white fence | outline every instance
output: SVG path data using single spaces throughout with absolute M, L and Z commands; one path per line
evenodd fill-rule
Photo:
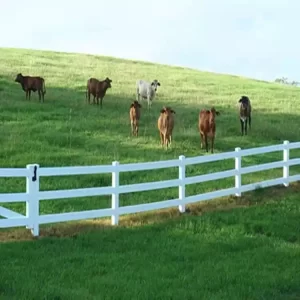
M 289 155 L 290 149 L 300 149 L 300 142 L 292 143 L 286 141 L 282 144 L 243 150 L 236 147 L 235 151 L 189 158 L 182 156 L 174 160 L 151 162 L 147 163 L 121 164 L 113 161 L 112 165 L 65 167 L 41 168 L 37 165 L 27 165 L 27 168 L 0 168 L 0 177 L 26 177 L 26 193 L 9 193 L 0 194 L 0 203 L 17 202 L 26 202 L 26 216 L 0 206 L 0 215 L 6 219 L 0 219 L 0 228 L 4 228 L 24 226 L 30 230 L 34 236 L 38 236 L 40 224 L 104 217 L 110 216 L 112 225 L 118 225 L 120 215 L 155 210 L 177 206 L 180 212 L 185 212 L 185 204 L 231 195 L 241 196 L 241 193 L 253 190 L 259 187 L 268 187 L 282 184 L 287 187 L 290 182 L 300 181 L 300 174 L 289 177 L 289 166 L 300 165 L 300 158 L 290 159 Z M 111 208 L 67 213 L 40 215 L 39 210 L 39 202 L 43 200 L 93 196 L 101 195 L 111 195 Z M 65 190 L 39 191 L 39 179 L 43 176 L 81 175 L 86 174 L 100 174 L 112 173 L 112 186 Z M 119 172 L 151 170 L 171 167 L 178 167 L 179 171 L 178 179 L 164 181 L 126 185 L 119 185 Z M 178 198 L 159 202 L 119 207 L 119 194 L 160 189 L 178 186 Z M 186 177 L 185 166 L 196 164 L 218 161 L 225 159 L 235 159 L 235 165 L 234 169 L 209 174 Z M 235 176 L 235 187 L 186 197 L 185 190 L 186 185 L 221 179 Z M 282 167 L 283 171 L 282 177 L 252 184 L 242 185 L 242 175 L 250 173 L 273 169 Z M 274 162 L 245 167 L 241 166 L 241 159 L 246 156 L 267 153 L 277 151 L 283 151 L 283 160 Z

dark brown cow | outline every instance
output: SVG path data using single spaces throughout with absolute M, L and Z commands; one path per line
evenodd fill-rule
M 107 77 L 105 77 L 107 78 L 99 82 L 99 80 L 95 78 L 91 78 L 87 81 L 86 100 L 90 105 L 90 94 L 92 94 L 94 98 L 93 99 L 93 104 L 95 104 L 95 97 L 97 101 L 97 105 L 99 105 L 99 97 L 100 99 L 100 105 L 102 109 L 102 103 L 103 99 L 106 94 L 106 90 L 109 88 L 111 88 L 111 84 L 112 80 Z
M 173 114 L 176 114 L 174 110 L 169 107 L 163 107 L 163 108 L 160 112 L 160 117 L 159 115 L 157 126 L 158 124 L 158 129 L 160 134 L 161 146 L 165 145 L 167 149 L 170 144 L 171 146 L 172 138 L 172 134 L 174 126 L 174 118 Z
M 39 100 L 41 103 L 41 99 L 42 99 L 44 103 L 44 96 L 46 93 L 45 82 L 44 78 L 37 76 L 36 77 L 30 76 L 23 76 L 20 72 L 16 77 L 15 82 L 17 82 L 21 84 L 22 88 L 26 93 L 26 99 L 31 97 L 31 91 L 35 92 L 38 91 L 39 96 Z
M 214 147 L 214 142 L 216 129 L 215 116 L 220 114 L 218 111 L 217 112 L 213 106 L 210 110 L 202 109 L 199 114 L 199 121 L 198 126 L 200 134 L 201 144 L 201 149 L 203 149 L 203 143 L 205 140 L 206 152 L 208 152 L 208 137 L 212 138 L 211 139 L 211 153 L 213 153 Z
M 138 136 L 139 127 L 140 111 L 141 106 L 139 102 L 135 100 L 136 101 L 133 101 L 130 107 L 130 113 L 129 111 L 131 125 L 132 135 Z
M 244 135 L 244 132 L 246 136 L 247 134 L 247 120 L 249 124 L 249 129 L 251 129 L 251 111 L 252 109 L 250 99 L 246 96 L 242 96 L 239 101 L 240 105 L 239 113 L 241 128 L 241 134 Z

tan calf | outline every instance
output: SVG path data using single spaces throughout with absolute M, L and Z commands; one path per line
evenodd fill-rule
M 135 100 L 135 101 L 131 104 L 129 113 L 130 117 L 131 127 L 132 135 L 137 136 L 138 136 L 139 125 L 140 113 L 140 108 L 142 107 L 139 103 L 139 102 Z
M 158 129 L 160 134 L 161 146 L 165 145 L 167 148 L 170 144 L 171 146 L 173 127 L 174 129 L 174 118 L 173 114 L 175 114 L 175 111 L 169 107 L 162 107 L 164 108 L 160 111 L 160 115 L 158 119 Z

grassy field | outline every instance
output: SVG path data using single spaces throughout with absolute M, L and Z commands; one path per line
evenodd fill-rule
M 28 50 L 0 49 L 1 64 L 0 83 L 0 167 L 23 167 L 31 163 L 38 163 L 41 167 L 110 164 L 117 159 L 120 163 L 153 161 L 177 158 L 180 154 L 187 157 L 206 155 L 200 148 L 200 138 L 197 130 L 198 114 L 201 109 L 214 106 L 222 113 L 217 119 L 216 153 L 231 151 L 236 147 L 249 148 L 281 143 L 285 140 L 299 141 L 299 88 L 252 80 L 240 77 L 215 74 L 188 69 L 105 57 Z M 121 218 L 121 228 L 106 227 L 108 220 L 42 226 L 41 234 L 48 237 L 38 241 L 0 244 L 0 295 L 3 299 L 85 299 L 299 299 L 300 271 L 297 262 L 299 255 L 299 187 L 297 183 L 288 189 L 280 188 L 249 193 L 240 200 L 230 197 L 191 207 L 193 216 L 180 216 L 175 209 L 162 213 L 144 214 Z M 135 96 L 135 81 L 140 78 L 160 80 L 161 86 L 149 113 L 143 101 L 139 138 L 130 137 L 129 107 Z M 40 212 L 45 214 L 111 207 L 110 196 L 40 202 Z M 93 187 L 111 185 L 111 175 L 41 178 L 41 190 Z M 160 108 L 167 104 L 176 111 L 173 147 L 166 151 L 160 147 L 157 120 Z M 102 78 L 107 76 L 114 81 L 104 100 L 102 109 L 85 103 L 86 80 L 91 77 Z M 46 83 L 45 103 L 39 104 L 37 95 L 33 93 L 31 102 L 25 100 L 25 93 L 13 79 L 19 73 L 44 76 Z M 163 190 L 120 195 L 120 206 L 178 198 L 178 188 L 171 188 Z M 175 167 L 165 170 L 125 173 L 121 175 L 120 184 L 138 183 L 176 178 L 179 172 Z M 248 95 L 252 102 L 252 129 L 248 136 L 241 137 L 237 108 L 237 102 L 241 95 Z M 187 176 L 209 173 L 233 168 L 234 160 L 226 160 L 219 162 L 187 167 Z M 187 186 L 186 193 L 190 195 L 233 186 L 234 178 Z M 0 193 L 25 191 L 25 179 L 0 179 Z M 246 157 L 242 162 L 243 166 L 282 160 L 282 152 Z M 243 184 L 269 179 L 282 176 L 282 169 L 243 175 Z M 0 230 L 0 241 L 31 239 L 24 230 Z M 5 205 L 25 214 L 25 204 Z M 209 212 L 220 207 L 232 209 L 237 206 L 243 207 L 224 212 Z M 291 167 L 291 175 L 299 173 L 300 167 Z M 291 157 L 300 157 L 300 151 L 292 150 Z M 249 209 L 244 206 L 259 204 Z
M 300 232 L 299 224 L 300 212 L 299 199 L 300 185 L 293 185 L 290 189 L 278 188 L 255 192 L 238 204 L 243 207 L 222 211 L 212 211 L 216 207 L 203 207 L 202 216 L 190 215 L 170 218 L 166 222 L 166 216 L 162 217 L 165 221 L 142 226 L 106 227 L 95 221 L 79 225 L 71 231 L 69 226 L 60 229 L 60 238 L 49 236 L 36 241 L 0 243 L 0 299 L 114 299 L 150 299 L 234 299 L 273 299 L 295 300 L 300 298 Z M 57 236 L 58 232 L 52 230 L 52 234 Z

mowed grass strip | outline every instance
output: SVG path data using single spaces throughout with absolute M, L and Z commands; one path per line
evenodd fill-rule
M 138 215 L 125 219 L 126 226 L 113 227 L 107 226 L 101 221 L 87 221 L 75 223 L 71 226 L 63 224 L 59 227 L 47 229 L 38 240 L 0 243 L 0 295 L 1 299 L 298 299 L 300 295 L 300 267 L 299 263 L 300 247 L 300 232 L 299 221 L 300 213 L 299 196 L 300 184 L 293 184 L 289 189 L 281 188 L 260 190 L 250 193 L 245 197 L 223 207 L 216 201 L 196 205 L 191 209 L 191 214 L 179 216 L 170 212 L 147 214 Z

